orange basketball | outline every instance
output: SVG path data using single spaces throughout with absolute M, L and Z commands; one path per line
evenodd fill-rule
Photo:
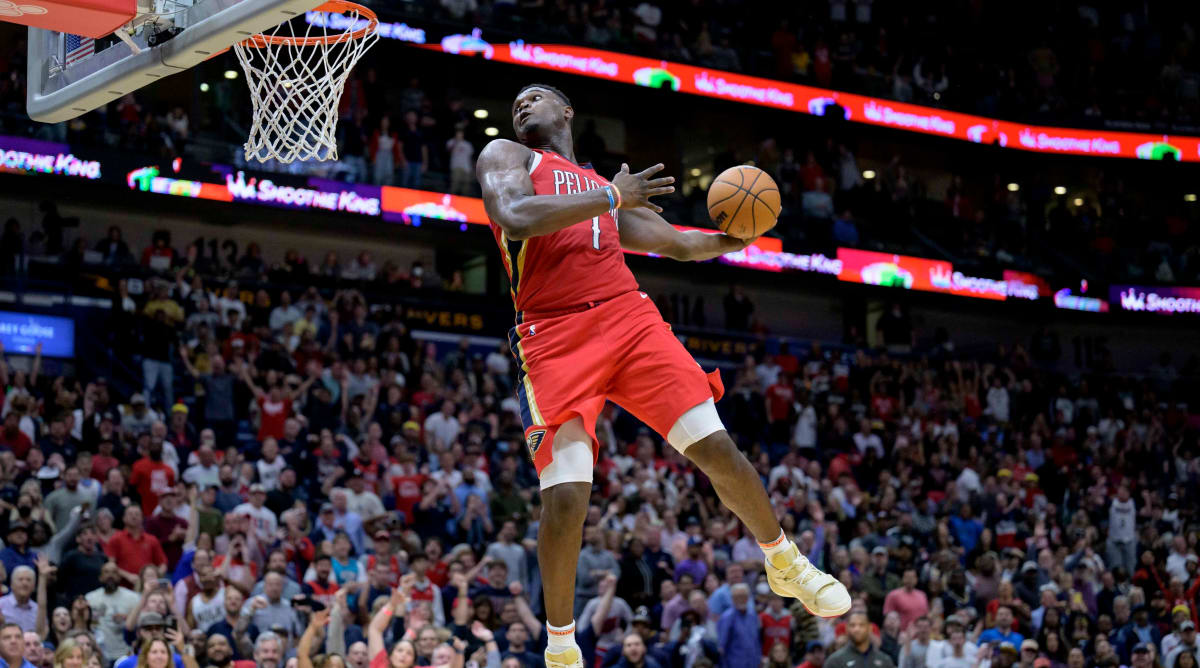
M 710 217 L 725 234 L 742 239 L 756 238 L 776 226 L 781 206 L 780 194 L 777 185 L 770 175 L 758 168 L 745 165 L 740 165 L 725 170 L 713 181 L 708 190 L 707 202 Z

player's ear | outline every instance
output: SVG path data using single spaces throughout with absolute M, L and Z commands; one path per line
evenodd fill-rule
M 564 107 L 564 119 L 569 123 L 573 119 L 574 113 L 573 107 L 568 105 Z

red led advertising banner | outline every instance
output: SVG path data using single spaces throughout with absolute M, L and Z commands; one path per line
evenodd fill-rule
M 423 43 L 426 34 L 420 30 L 421 44 L 414 38 L 395 38 L 425 49 L 548 70 L 816 115 L 840 112 L 850 121 L 973 142 L 1043 153 L 1200 162 L 1200 137 L 1034 126 L 916 105 L 596 49 L 571 45 L 529 44 L 521 40 L 491 43 L 479 27 L 470 33 L 449 35 L 437 43 Z
M 839 280 L 880 286 L 941 293 L 959 296 L 993 300 L 1022 299 L 1036 300 L 1045 281 L 1035 276 L 1021 272 L 1009 272 L 1001 279 L 970 276 L 958 271 L 947 261 L 843 248 L 839 248 L 837 255 L 842 264 Z

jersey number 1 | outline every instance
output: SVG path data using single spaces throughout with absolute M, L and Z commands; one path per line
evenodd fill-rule
M 593 244 L 593 248 L 599 250 L 600 248 L 599 242 L 600 234 L 599 218 L 595 216 L 592 220 Z

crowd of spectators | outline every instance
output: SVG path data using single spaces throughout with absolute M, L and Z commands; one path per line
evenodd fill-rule
M 1013 39 L 1030 31 L 999 29 L 1019 11 L 998 3 L 973 3 L 969 9 L 937 2 L 921 17 L 870 0 L 762 7 L 755 3 L 523 0 L 519 2 L 423 0 L 401 4 L 373 3 L 381 11 L 418 12 L 467 25 L 479 24 L 543 39 L 586 43 L 693 62 L 820 84 L 1012 117 L 1037 109 L 1041 121 L 1075 124 L 1136 115 L 1183 119 L 1195 114 L 1195 53 L 1191 23 L 1171 24 L 1171 10 L 1153 14 L 1073 4 L 1057 9 L 1046 32 Z M 804 253 L 845 245 L 924 256 L 946 256 L 964 269 L 1040 271 L 1073 283 L 1081 274 L 1093 282 L 1191 284 L 1200 281 L 1200 205 L 1186 201 L 1173 180 L 1132 181 L 1124 170 L 1081 172 L 1060 195 L 1056 183 L 1023 178 L 1010 167 L 964 173 L 871 151 L 852 133 L 792 133 L 779 128 L 756 145 L 715 151 L 710 174 L 751 159 L 779 181 L 785 206 L 778 233 Z M 488 140 L 483 127 L 504 121 L 476 119 L 464 100 L 463 83 L 409 75 L 391 76 L 383 61 L 369 57 L 352 73 L 339 106 L 338 162 L 252 165 L 254 169 L 316 173 L 329 178 L 477 195 L 473 159 Z M 154 102 L 141 91 L 68 123 L 41 126 L 23 119 L 25 43 L 20 39 L 0 48 L 0 66 L 8 62 L 8 77 L 0 82 L 0 131 L 84 145 L 100 145 L 169 159 L 197 146 L 196 158 L 243 165 L 241 145 L 250 108 L 239 95 L 244 81 L 216 78 L 189 104 Z M 708 219 L 701 188 L 689 185 L 662 201 L 673 222 L 704 226 Z M 578 127 L 577 154 L 607 174 L 629 157 L 610 153 L 594 124 Z M 985 35 L 1005 34 L 999 45 Z M 1072 113 L 1087 106 L 1084 120 Z M 1162 67 L 1161 77 L 1144 69 Z
M 143 372 L 136 386 L 89 374 L 48 374 L 41 356 L 8 355 L 0 365 L 0 527 L 2 576 L 0 656 L 9 666 L 198 666 L 440 666 L 539 667 L 544 638 L 539 565 L 535 549 L 540 503 L 513 392 L 516 367 L 505 344 L 442 346 L 413 338 L 385 302 L 370 303 L 356 290 L 240 291 L 237 270 L 194 250 L 177 256 L 161 238 L 139 260 L 166 275 L 140 296 L 124 290 L 115 298 L 111 326 L 124 339 L 116 354 Z M 1141 379 L 1060 374 L 1053 332 L 1039 331 L 1030 342 L 963 357 L 945 343 L 919 357 L 857 347 L 760 348 L 725 373 L 729 396 L 718 405 L 726 424 L 762 475 L 784 528 L 814 563 L 844 581 L 855 600 L 849 616 L 824 621 L 771 594 L 761 575 L 762 553 L 700 472 L 622 409 L 610 404 L 597 424 L 600 456 L 578 573 L 576 615 L 588 665 L 651 668 L 855 667 L 861 660 L 881 668 L 1195 667 L 1196 651 L 1200 466 L 1195 409 L 1200 362 L 1164 359 Z M 727 316 L 748 321 L 752 302 L 737 288 L 726 299 Z M 896 345 L 901 323 L 886 322 L 885 342 Z
M 1200 63 L 1197 59 L 1195 19 L 1172 8 L 1070 1 L 1050 8 L 1031 2 L 930 2 L 917 7 L 866 0 L 827 0 L 823 2 L 782 4 L 759 0 L 422 0 L 403 4 L 402 12 L 418 10 L 452 20 L 516 31 L 527 40 L 573 43 L 899 100 L 1028 122 L 1156 128 L 1195 127 L 1200 119 Z M 1036 15 L 1038 29 L 1029 29 L 1028 19 Z

